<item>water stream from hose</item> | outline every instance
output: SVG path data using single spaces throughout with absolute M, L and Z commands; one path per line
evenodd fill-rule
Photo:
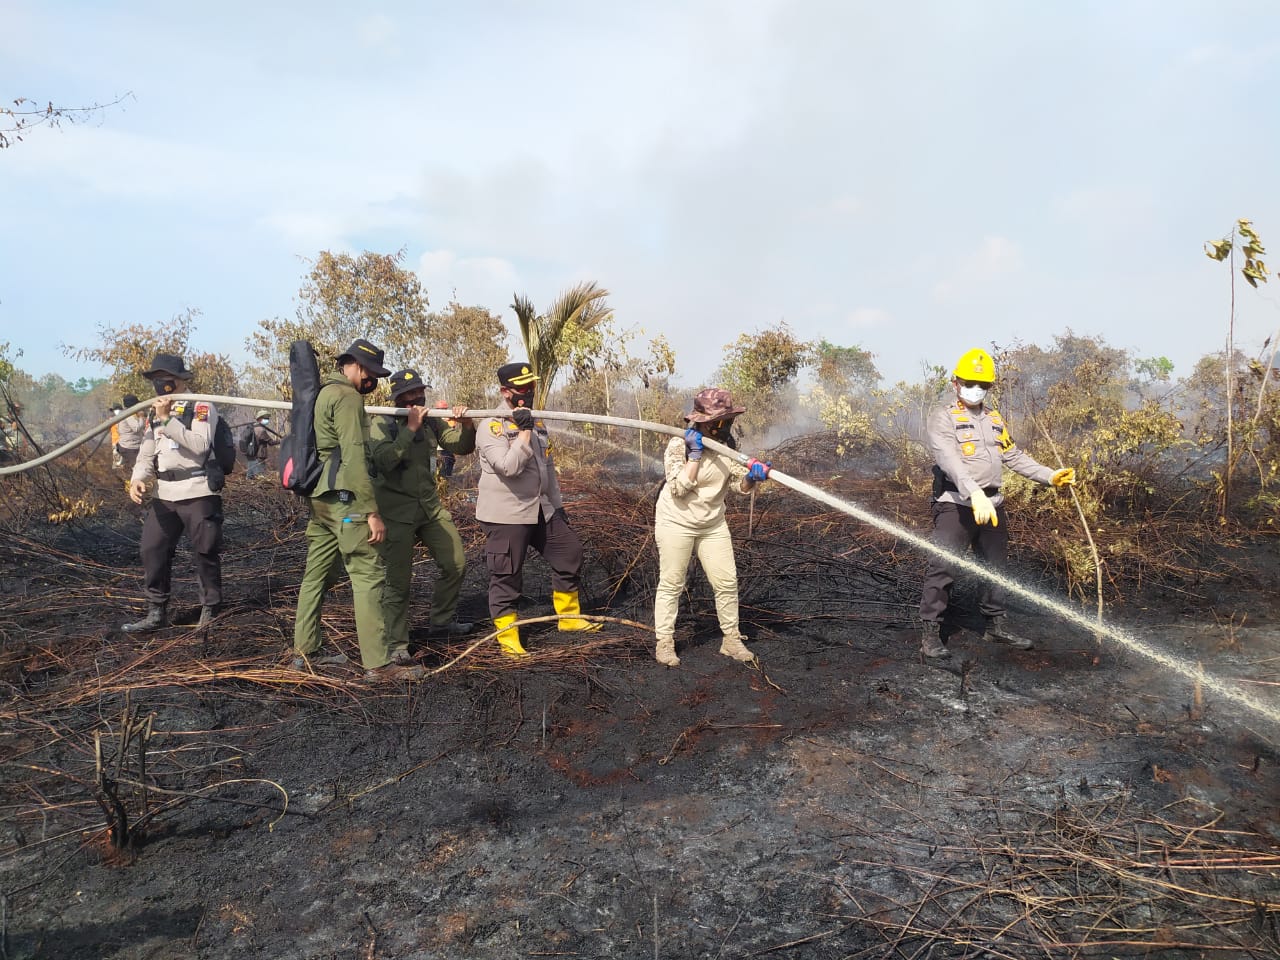
M 781 485 L 854 518 L 903 541 L 922 552 L 944 559 L 954 568 L 994 582 L 1019 597 L 1098 636 L 1103 636 L 1237 705 L 1280 726 L 1280 707 L 1265 703 L 1252 694 L 1204 670 L 1201 666 L 1156 648 L 1131 633 L 1089 617 L 1067 605 L 967 557 L 950 552 L 905 527 L 774 468 L 768 478 Z M 535 415 L 545 420 L 608 425 L 683 436 L 684 429 L 640 420 L 590 414 L 550 411 L 534 411 Z M 144 401 L 50 452 L 32 460 L 0 468 L 0 476 L 18 473 L 57 459 L 133 414 L 151 406 L 151 401 Z M 248 399 L 226 396 L 198 394 L 173 394 L 172 399 L 198 400 L 230 405 L 289 410 L 292 405 L 289 401 Z M 751 457 L 706 437 L 703 445 L 745 464 Z M 506 417 L 508 409 L 467 411 L 466 418 Z M 405 415 L 404 408 L 370 406 L 367 413 Z M 449 410 L 429 409 L 427 415 L 443 419 L 453 417 Z

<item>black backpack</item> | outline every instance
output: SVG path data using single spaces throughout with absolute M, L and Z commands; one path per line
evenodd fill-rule
M 284 488 L 302 496 L 307 496 L 313 491 L 321 476 L 322 467 L 318 454 L 314 428 L 315 403 L 321 388 L 321 381 L 316 354 L 309 341 L 299 340 L 292 343 L 290 349 L 290 378 L 292 397 L 292 410 L 289 433 L 282 439 L 280 448 L 281 481 Z
M 241 435 L 239 442 L 239 449 L 241 453 L 245 455 L 247 459 L 258 459 L 259 455 L 259 443 L 256 434 L 256 424 L 250 423 L 244 430 Z
M 213 444 L 213 458 L 225 474 L 231 473 L 236 463 L 236 447 L 232 431 L 224 418 L 219 416 L 215 430 Z
M 236 444 L 230 427 L 222 416 L 218 415 L 214 433 L 212 446 L 206 457 L 205 463 L 210 489 L 214 492 L 220 491 L 225 486 L 225 477 L 233 471 L 236 461 Z M 180 420 L 187 429 L 191 429 L 196 411 L 196 403 L 189 403 Z M 216 466 L 217 470 L 210 470 L 211 466 Z

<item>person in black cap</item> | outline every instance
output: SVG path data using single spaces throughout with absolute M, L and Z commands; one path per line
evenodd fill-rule
M 408 662 L 408 604 L 413 571 L 413 551 L 415 543 L 424 545 L 439 571 L 431 606 L 430 634 L 445 637 L 469 634 L 474 624 L 455 620 L 465 568 L 465 555 L 462 541 L 448 511 L 439 502 L 434 461 L 438 447 L 456 454 L 471 454 L 475 448 L 475 428 L 471 421 L 462 417 L 466 407 L 455 407 L 448 427 L 443 420 L 425 416 L 427 385 L 416 371 L 407 368 L 391 375 L 392 399 L 396 406 L 407 410 L 407 417 L 385 415 L 374 418 L 371 428 L 371 457 L 376 468 L 375 493 L 387 531 L 382 546 L 387 582 L 383 607 L 392 659 Z
M 207 626 L 217 614 L 222 600 L 221 560 L 223 512 L 220 494 L 223 476 L 211 454 L 219 414 L 212 403 L 171 399 L 171 394 L 188 392 L 192 374 L 177 355 L 158 354 L 143 376 L 153 384 L 157 397 L 145 422 L 143 436 L 129 484 L 129 495 L 136 504 L 142 504 L 149 480 L 156 479 L 156 492 L 144 519 L 140 548 L 148 610 L 142 619 L 121 627 L 127 633 L 147 632 L 167 625 L 167 606 L 170 594 L 172 560 L 182 533 L 186 533 L 195 564 L 202 605 L 198 626 Z
M 308 554 L 299 592 L 294 634 L 294 667 L 302 669 L 321 646 L 321 611 L 324 593 L 333 583 L 335 564 L 340 560 L 351 579 L 358 641 L 368 680 L 419 679 L 425 671 L 419 666 L 399 666 L 393 662 L 387 642 L 383 606 L 387 570 L 379 547 L 387 532 L 376 501 L 369 468 L 368 425 L 361 395 L 373 392 L 378 380 L 391 372 L 383 365 L 384 352 L 365 339 L 358 339 L 336 359 L 336 370 L 326 376 L 315 403 L 314 423 L 317 451 L 323 467 L 321 478 L 309 496 L 311 518 L 307 526 Z
M 536 376 L 526 362 L 502 365 L 497 372 L 504 416 L 487 419 L 477 431 L 477 455 L 482 470 L 478 488 L 476 516 L 487 535 L 485 558 L 490 572 L 489 605 L 503 653 L 516 659 L 527 656 L 516 626 L 518 601 L 522 593 L 524 560 L 530 545 L 542 555 L 552 569 L 553 601 L 560 631 L 597 631 L 601 625 L 580 619 L 579 585 L 583 550 L 581 540 L 568 522 L 560 494 L 547 428 L 531 414 Z

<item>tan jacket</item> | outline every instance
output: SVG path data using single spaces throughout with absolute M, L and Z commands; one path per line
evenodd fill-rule
M 481 468 L 475 517 L 482 522 L 513 524 L 532 524 L 538 522 L 540 512 L 549 518 L 562 504 L 548 433 L 543 421 L 537 420 L 528 444 L 519 440 L 520 432 L 512 419 L 503 417 L 486 419 L 477 424 L 476 452 Z M 505 400 L 498 409 L 513 410 Z
M 117 424 L 117 445 L 123 449 L 130 450 L 140 450 L 146 430 L 146 417 L 144 413 L 138 413 L 130 416 Z
M 210 489 L 205 473 L 207 461 L 216 471 L 210 452 L 218 414 L 213 404 L 205 401 L 178 400 L 173 402 L 170 418 L 163 423 L 146 426 L 138 457 L 130 479 L 146 481 L 158 477 L 156 498 L 171 502 L 187 500 L 216 494 Z M 164 474 L 176 474 L 176 479 L 166 479 Z M 190 428 L 183 423 L 190 419 Z
M 747 468 L 736 460 L 704 448 L 696 480 L 691 483 L 685 475 L 686 456 L 684 439 L 673 436 L 664 454 L 664 472 L 666 480 L 659 494 L 655 510 L 655 523 L 660 526 L 667 524 L 698 530 L 711 529 L 724 521 L 726 494 L 731 485 L 737 492 L 743 492 L 743 481 L 747 475 Z
M 928 444 L 937 464 L 958 491 L 943 491 L 937 498 L 941 502 L 968 504 L 974 489 L 999 490 L 1005 467 L 1034 481 L 1049 484 L 1053 470 L 1039 463 L 1016 446 L 1001 415 L 984 407 L 974 412 L 957 400 L 938 408 L 930 415 L 927 426 Z M 989 494 L 994 504 L 1002 502 L 1001 494 Z

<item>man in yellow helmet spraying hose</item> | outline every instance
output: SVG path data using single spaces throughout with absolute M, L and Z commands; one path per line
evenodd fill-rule
M 986 351 L 974 348 L 961 355 L 950 382 L 956 397 L 930 415 L 926 430 L 928 446 L 935 459 L 932 510 L 935 543 L 955 553 L 969 547 L 997 571 L 1006 565 L 1008 553 L 1007 519 L 1000 490 L 1004 466 L 1036 482 L 1061 486 L 1075 483 L 1074 468 L 1055 469 L 1042 465 L 1016 446 L 1000 413 L 986 406 L 986 398 L 995 381 L 994 361 Z M 951 655 L 940 639 L 940 626 L 955 578 L 952 566 L 940 558 L 931 559 L 925 576 L 920 609 L 922 654 L 931 659 L 944 659 Z M 979 606 L 987 621 L 984 639 L 1028 650 L 1034 643 L 1008 629 L 1004 590 L 994 583 L 986 584 Z

